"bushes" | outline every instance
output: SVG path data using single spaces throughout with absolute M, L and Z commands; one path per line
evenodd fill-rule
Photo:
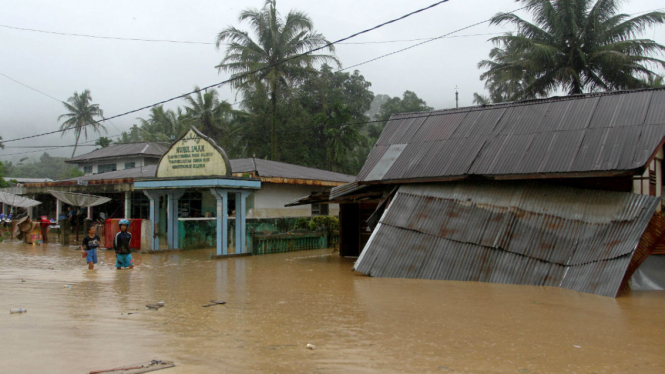
M 310 218 L 306 218 L 302 217 L 297 219 L 294 225 L 294 230 L 321 231 L 326 231 L 330 232 L 339 230 L 339 219 L 334 216 L 315 216 Z

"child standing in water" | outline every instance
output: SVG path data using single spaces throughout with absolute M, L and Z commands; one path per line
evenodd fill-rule
M 88 229 L 88 234 L 84 238 L 82 242 L 81 248 L 82 252 L 86 254 L 86 261 L 90 270 L 94 269 L 94 266 L 97 262 L 97 249 L 100 244 L 100 237 L 96 234 L 96 230 L 95 226 L 90 226 Z
M 119 221 L 120 231 L 116 235 L 114 239 L 114 249 L 117 255 L 116 267 L 118 271 L 125 268 L 133 269 L 133 260 L 131 255 L 130 244 L 132 238 L 132 234 L 127 231 L 130 223 L 128 219 L 123 219 Z

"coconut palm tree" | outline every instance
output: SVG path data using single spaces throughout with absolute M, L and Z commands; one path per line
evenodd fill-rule
M 113 142 L 110 138 L 102 136 L 97 139 L 95 143 L 96 146 L 100 146 L 101 148 L 105 148 L 111 145 Z
M 232 108 L 228 102 L 219 100 L 219 92 L 213 88 L 202 92 L 197 85 L 195 88 L 196 93 L 185 97 L 184 99 L 187 103 L 185 107 L 185 118 L 188 122 L 196 127 L 201 131 L 214 139 L 221 133 L 222 123 L 230 113 Z
M 141 138 L 145 141 L 168 141 L 183 134 L 186 127 L 185 122 L 185 115 L 179 106 L 176 111 L 169 109 L 164 109 L 163 105 L 158 105 L 150 109 L 149 119 L 137 118 L 140 124 Z
M 313 22 L 305 13 L 292 10 L 282 19 L 276 9 L 276 0 L 267 0 L 262 10 L 248 9 L 241 12 L 239 18 L 240 22 L 248 21 L 255 39 L 251 37 L 249 32 L 230 26 L 217 35 L 216 44 L 218 48 L 224 43 L 228 43 L 224 59 L 215 67 L 219 70 L 232 73 L 231 78 L 235 78 L 232 84 L 234 88 L 242 88 L 256 81 L 264 82 L 269 92 L 272 109 L 271 146 L 271 159 L 277 159 L 277 103 L 280 91 L 292 84 L 301 82 L 312 72 L 314 64 L 329 62 L 341 66 L 338 60 L 333 55 L 305 53 L 313 49 L 325 46 L 330 53 L 334 53 L 334 46 L 319 33 L 314 31 Z M 247 73 L 259 70 L 255 75 Z
M 74 131 L 76 137 L 75 146 L 71 157 L 74 157 L 81 134 L 83 133 L 87 141 L 88 133 L 88 129 L 96 133 L 100 134 L 101 128 L 106 132 L 104 125 L 94 119 L 99 118 L 103 119 L 103 111 L 99 108 L 99 104 L 91 104 L 92 98 L 89 90 L 86 89 L 80 94 L 76 92 L 63 103 L 68 112 L 59 116 L 58 121 L 66 119 L 60 127 L 63 136 L 67 131 Z
M 633 17 L 617 13 L 621 0 L 517 0 L 526 4 L 528 10 L 533 16 L 532 23 L 512 13 L 499 13 L 492 18 L 491 25 L 513 24 L 517 29 L 516 33 L 510 33 L 490 39 L 500 46 L 490 54 L 490 60 L 482 61 L 479 65 L 489 70 L 481 77 L 495 84 L 517 80 L 516 87 L 525 82 L 521 98 L 527 98 L 545 95 L 559 89 L 565 90 L 570 95 L 601 90 L 626 89 L 643 87 L 645 83 L 639 78 L 654 76 L 653 67 L 665 67 L 665 62 L 651 56 L 665 51 L 665 47 L 652 40 L 636 38 L 649 27 L 665 22 L 665 12 L 651 12 Z

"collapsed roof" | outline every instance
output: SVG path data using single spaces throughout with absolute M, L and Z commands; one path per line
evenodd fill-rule
M 505 283 L 541 286 L 556 286 L 583 292 L 615 297 L 639 265 L 658 242 L 662 241 L 665 230 L 661 216 L 653 215 L 660 200 L 656 197 L 618 192 L 586 190 L 526 182 L 455 182 L 442 184 L 401 185 L 353 269 L 372 276 Z

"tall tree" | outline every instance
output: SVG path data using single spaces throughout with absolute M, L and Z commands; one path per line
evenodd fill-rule
M 309 140 L 308 149 L 301 151 L 312 156 L 310 162 L 314 166 L 340 172 L 351 173 L 358 172 L 359 166 L 356 161 L 356 155 L 366 142 L 360 131 L 363 128 L 355 123 L 368 121 L 366 114 L 370 108 L 375 95 L 368 88 L 372 85 L 356 70 L 353 74 L 344 72 L 334 72 L 329 65 L 324 64 L 318 73 L 309 79 L 297 89 L 294 98 L 302 109 L 302 116 L 298 116 L 295 120 L 305 125 L 304 131 L 298 133 L 302 135 L 296 139 L 302 143 L 304 138 Z M 363 159 L 368 154 L 362 154 Z
M 232 72 L 233 87 L 239 88 L 253 85 L 257 81 L 264 82 L 269 90 L 272 109 L 271 130 L 271 159 L 277 159 L 277 101 L 281 90 L 294 83 L 302 82 L 307 76 L 311 75 L 314 64 L 329 62 L 340 66 L 339 61 L 333 55 L 317 54 L 302 54 L 312 49 L 325 46 L 330 53 L 334 53 L 334 46 L 319 33 L 314 31 L 313 22 L 306 14 L 298 11 L 290 11 L 285 18 L 281 18 L 276 8 L 276 0 L 267 0 L 262 9 L 246 9 L 240 13 L 239 22 L 248 21 L 256 40 L 252 39 L 249 32 L 230 26 L 219 33 L 215 42 L 218 48 L 224 43 L 228 43 L 224 59 L 216 67 L 219 71 Z M 255 74 L 247 74 L 257 70 L 261 70 Z
M 91 104 L 92 98 L 89 90 L 86 89 L 80 94 L 76 92 L 63 103 L 68 112 L 59 116 L 58 120 L 66 119 L 60 127 L 63 136 L 67 131 L 73 131 L 76 137 L 75 146 L 71 157 L 74 157 L 81 134 L 82 132 L 87 140 L 89 127 L 94 132 L 99 134 L 102 128 L 106 133 L 106 128 L 94 118 L 99 118 L 103 119 L 103 113 L 98 104 Z
M 166 109 L 161 105 L 150 108 L 149 119 L 137 118 L 140 124 L 140 136 L 142 141 L 168 141 L 183 134 L 186 128 L 186 123 L 185 115 L 179 106 L 176 112 L 170 109 Z
M 374 118 L 384 122 L 368 127 L 369 135 L 372 138 L 378 138 L 388 120 L 393 114 L 409 112 L 431 111 L 434 108 L 427 106 L 426 102 L 422 99 L 414 92 L 408 90 L 403 93 L 402 98 L 398 97 L 394 97 L 387 100 L 382 104 L 379 112 Z
M 192 124 L 204 133 L 214 139 L 220 145 L 225 149 L 234 144 L 230 138 L 238 131 L 238 127 L 233 125 L 232 121 L 234 112 L 230 103 L 224 101 L 220 101 L 218 91 L 214 89 L 209 89 L 202 93 L 196 86 L 197 93 L 183 98 L 187 103 L 185 107 L 185 113 L 184 117 L 187 123 Z
M 95 143 L 96 146 L 100 146 L 101 148 L 105 148 L 109 146 L 110 146 L 113 141 L 110 138 L 102 136 L 97 139 Z
M 652 12 L 633 17 L 617 13 L 623 0 L 516 0 L 525 4 L 533 17 L 532 23 L 512 13 L 499 13 L 492 18 L 492 25 L 513 24 L 517 28 L 516 33 L 510 33 L 490 39 L 499 45 L 490 53 L 490 60 L 481 61 L 480 66 L 488 69 L 482 78 L 497 83 L 508 81 L 518 84 L 525 83 L 520 97 L 525 98 L 546 95 L 560 88 L 571 95 L 601 90 L 626 89 L 645 87 L 642 78 L 656 75 L 652 67 L 665 67 L 665 62 L 652 56 L 665 51 L 665 47 L 652 40 L 638 38 L 648 27 L 664 23 L 665 12 Z

